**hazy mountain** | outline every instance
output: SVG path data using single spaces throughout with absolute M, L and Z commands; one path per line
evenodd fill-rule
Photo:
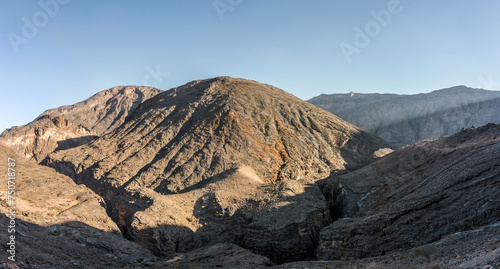
M 277 261 L 293 260 L 312 255 L 317 233 L 327 222 L 328 214 L 325 200 L 318 188 L 310 183 L 327 177 L 332 172 L 359 168 L 371 161 L 374 151 L 388 146 L 385 142 L 329 113 L 274 87 L 248 80 L 225 77 L 195 81 L 159 94 L 139 106 L 124 124 L 113 131 L 83 146 L 50 154 L 45 163 L 72 177 L 79 183 L 84 183 L 106 198 L 120 227 L 126 235 L 157 253 L 162 255 L 179 251 L 188 251 L 200 246 L 216 243 L 236 243 L 266 255 Z
M 500 123 L 500 92 L 469 88 L 464 86 L 459 86 L 440 90 L 425 94 L 411 95 L 381 94 L 361 94 L 357 93 L 321 95 L 310 99 L 309 102 L 327 110 L 347 121 L 382 138 L 395 147 L 410 145 L 418 141 L 437 138 L 455 133 L 464 128 L 484 125 L 488 123 Z
M 5 130 L 0 136 L 0 143 L 13 149 L 27 158 L 39 162 L 45 158 L 51 151 L 66 149 L 85 144 L 97 137 L 113 130 L 122 124 L 126 118 L 138 105 L 161 91 L 157 89 L 149 87 L 121 86 L 102 91 L 83 101 L 73 105 L 64 106 L 46 111 L 29 124 L 22 126 L 18 126 Z

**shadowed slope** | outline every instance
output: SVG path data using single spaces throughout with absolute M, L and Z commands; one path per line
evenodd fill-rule
M 341 218 L 322 230 L 317 254 L 320 259 L 339 259 L 343 257 L 362 257 L 382 255 L 391 251 L 407 249 L 438 240 L 447 235 L 500 221 L 500 125 L 489 124 L 479 128 L 468 129 L 454 135 L 433 141 L 420 142 L 414 145 L 400 149 L 357 171 L 330 180 L 329 192 L 332 209 L 336 216 Z

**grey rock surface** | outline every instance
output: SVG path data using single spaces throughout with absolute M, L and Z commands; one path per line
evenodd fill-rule
M 500 221 L 500 125 L 490 124 L 479 128 L 466 129 L 454 135 L 433 141 L 421 142 L 398 150 L 363 168 L 345 175 L 331 178 L 325 190 L 329 195 L 332 214 L 336 220 L 321 231 L 320 242 L 316 254 L 319 259 L 361 258 L 386 254 L 396 250 L 407 249 L 439 240 L 447 235 Z

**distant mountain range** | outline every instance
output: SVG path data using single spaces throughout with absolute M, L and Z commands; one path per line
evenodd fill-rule
M 312 98 L 308 102 L 327 110 L 347 121 L 382 138 L 394 147 L 399 147 L 413 144 L 418 141 L 437 138 L 453 134 L 464 128 L 481 126 L 490 123 L 500 123 L 500 91 L 492 91 L 470 88 L 463 86 L 449 88 L 435 91 L 426 94 L 408 95 L 386 94 L 362 94 L 358 93 L 336 94 L 325 94 Z

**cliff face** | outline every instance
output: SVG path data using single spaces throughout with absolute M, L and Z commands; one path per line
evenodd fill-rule
M 321 231 L 320 242 L 317 252 L 318 258 L 325 259 L 357 258 L 382 255 L 391 251 L 407 249 L 437 241 L 448 235 L 499 222 L 500 218 L 500 125 L 489 124 L 483 127 L 468 129 L 451 136 L 428 142 L 420 142 L 414 145 L 400 149 L 357 171 L 335 178 L 331 178 L 325 191 L 329 197 L 333 217 L 340 218 Z
M 152 87 L 122 86 L 118 86 L 107 90 L 102 91 L 83 101 L 72 105 L 62 106 L 54 109 L 50 109 L 41 114 L 40 118 L 47 115 L 54 116 L 60 116 L 76 124 L 82 125 L 89 129 L 95 135 L 100 136 L 113 130 L 119 126 L 125 121 L 126 117 L 132 113 L 138 105 L 163 91 Z
M 312 256 L 319 231 L 329 220 L 328 208 L 319 188 L 311 183 L 326 177 L 333 171 L 345 171 L 358 168 L 372 160 L 373 153 L 379 149 L 388 147 L 384 141 L 344 121 L 277 88 L 248 80 L 221 77 L 214 79 L 195 81 L 160 94 L 141 104 L 122 126 L 84 146 L 50 154 L 44 163 L 72 177 L 79 183 L 84 183 L 106 198 L 113 211 L 113 216 L 124 234 L 160 255 L 176 252 L 185 252 L 201 246 L 217 243 L 235 243 L 265 255 L 279 262 Z
M 382 138 L 393 146 L 398 147 L 413 144 L 418 141 L 437 138 L 453 134 L 464 128 L 469 128 L 473 126 L 480 126 L 490 123 L 500 123 L 500 92 L 468 88 L 464 86 L 458 86 L 452 88 L 435 91 L 427 94 L 409 95 L 381 94 L 342 94 L 322 95 L 312 98 L 309 102 L 327 110 L 347 121 Z
M 85 144 L 105 133 L 113 130 L 124 122 L 127 116 L 133 112 L 138 105 L 162 91 L 151 87 L 138 87 L 129 86 L 125 87 L 116 87 L 100 92 L 86 100 L 76 104 L 48 110 L 27 125 L 14 127 L 6 130 L 0 136 L 0 143 L 13 149 L 27 158 L 39 162 L 45 158 L 47 154 L 57 150 L 67 149 Z
M 11 148 L 25 157 L 25 158 L 39 162 L 45 158 L 47 154 L 56 150 L 66 149 L 85 144 L 97 137 L 90 131 L 82 125 L 77 125 L 60 116 L 56 117 L 55 116 L 45 115 L 38 118 L 27 125 L 14 127 L 3 132 L 0 137 L 0 141 L 3 145 Z

